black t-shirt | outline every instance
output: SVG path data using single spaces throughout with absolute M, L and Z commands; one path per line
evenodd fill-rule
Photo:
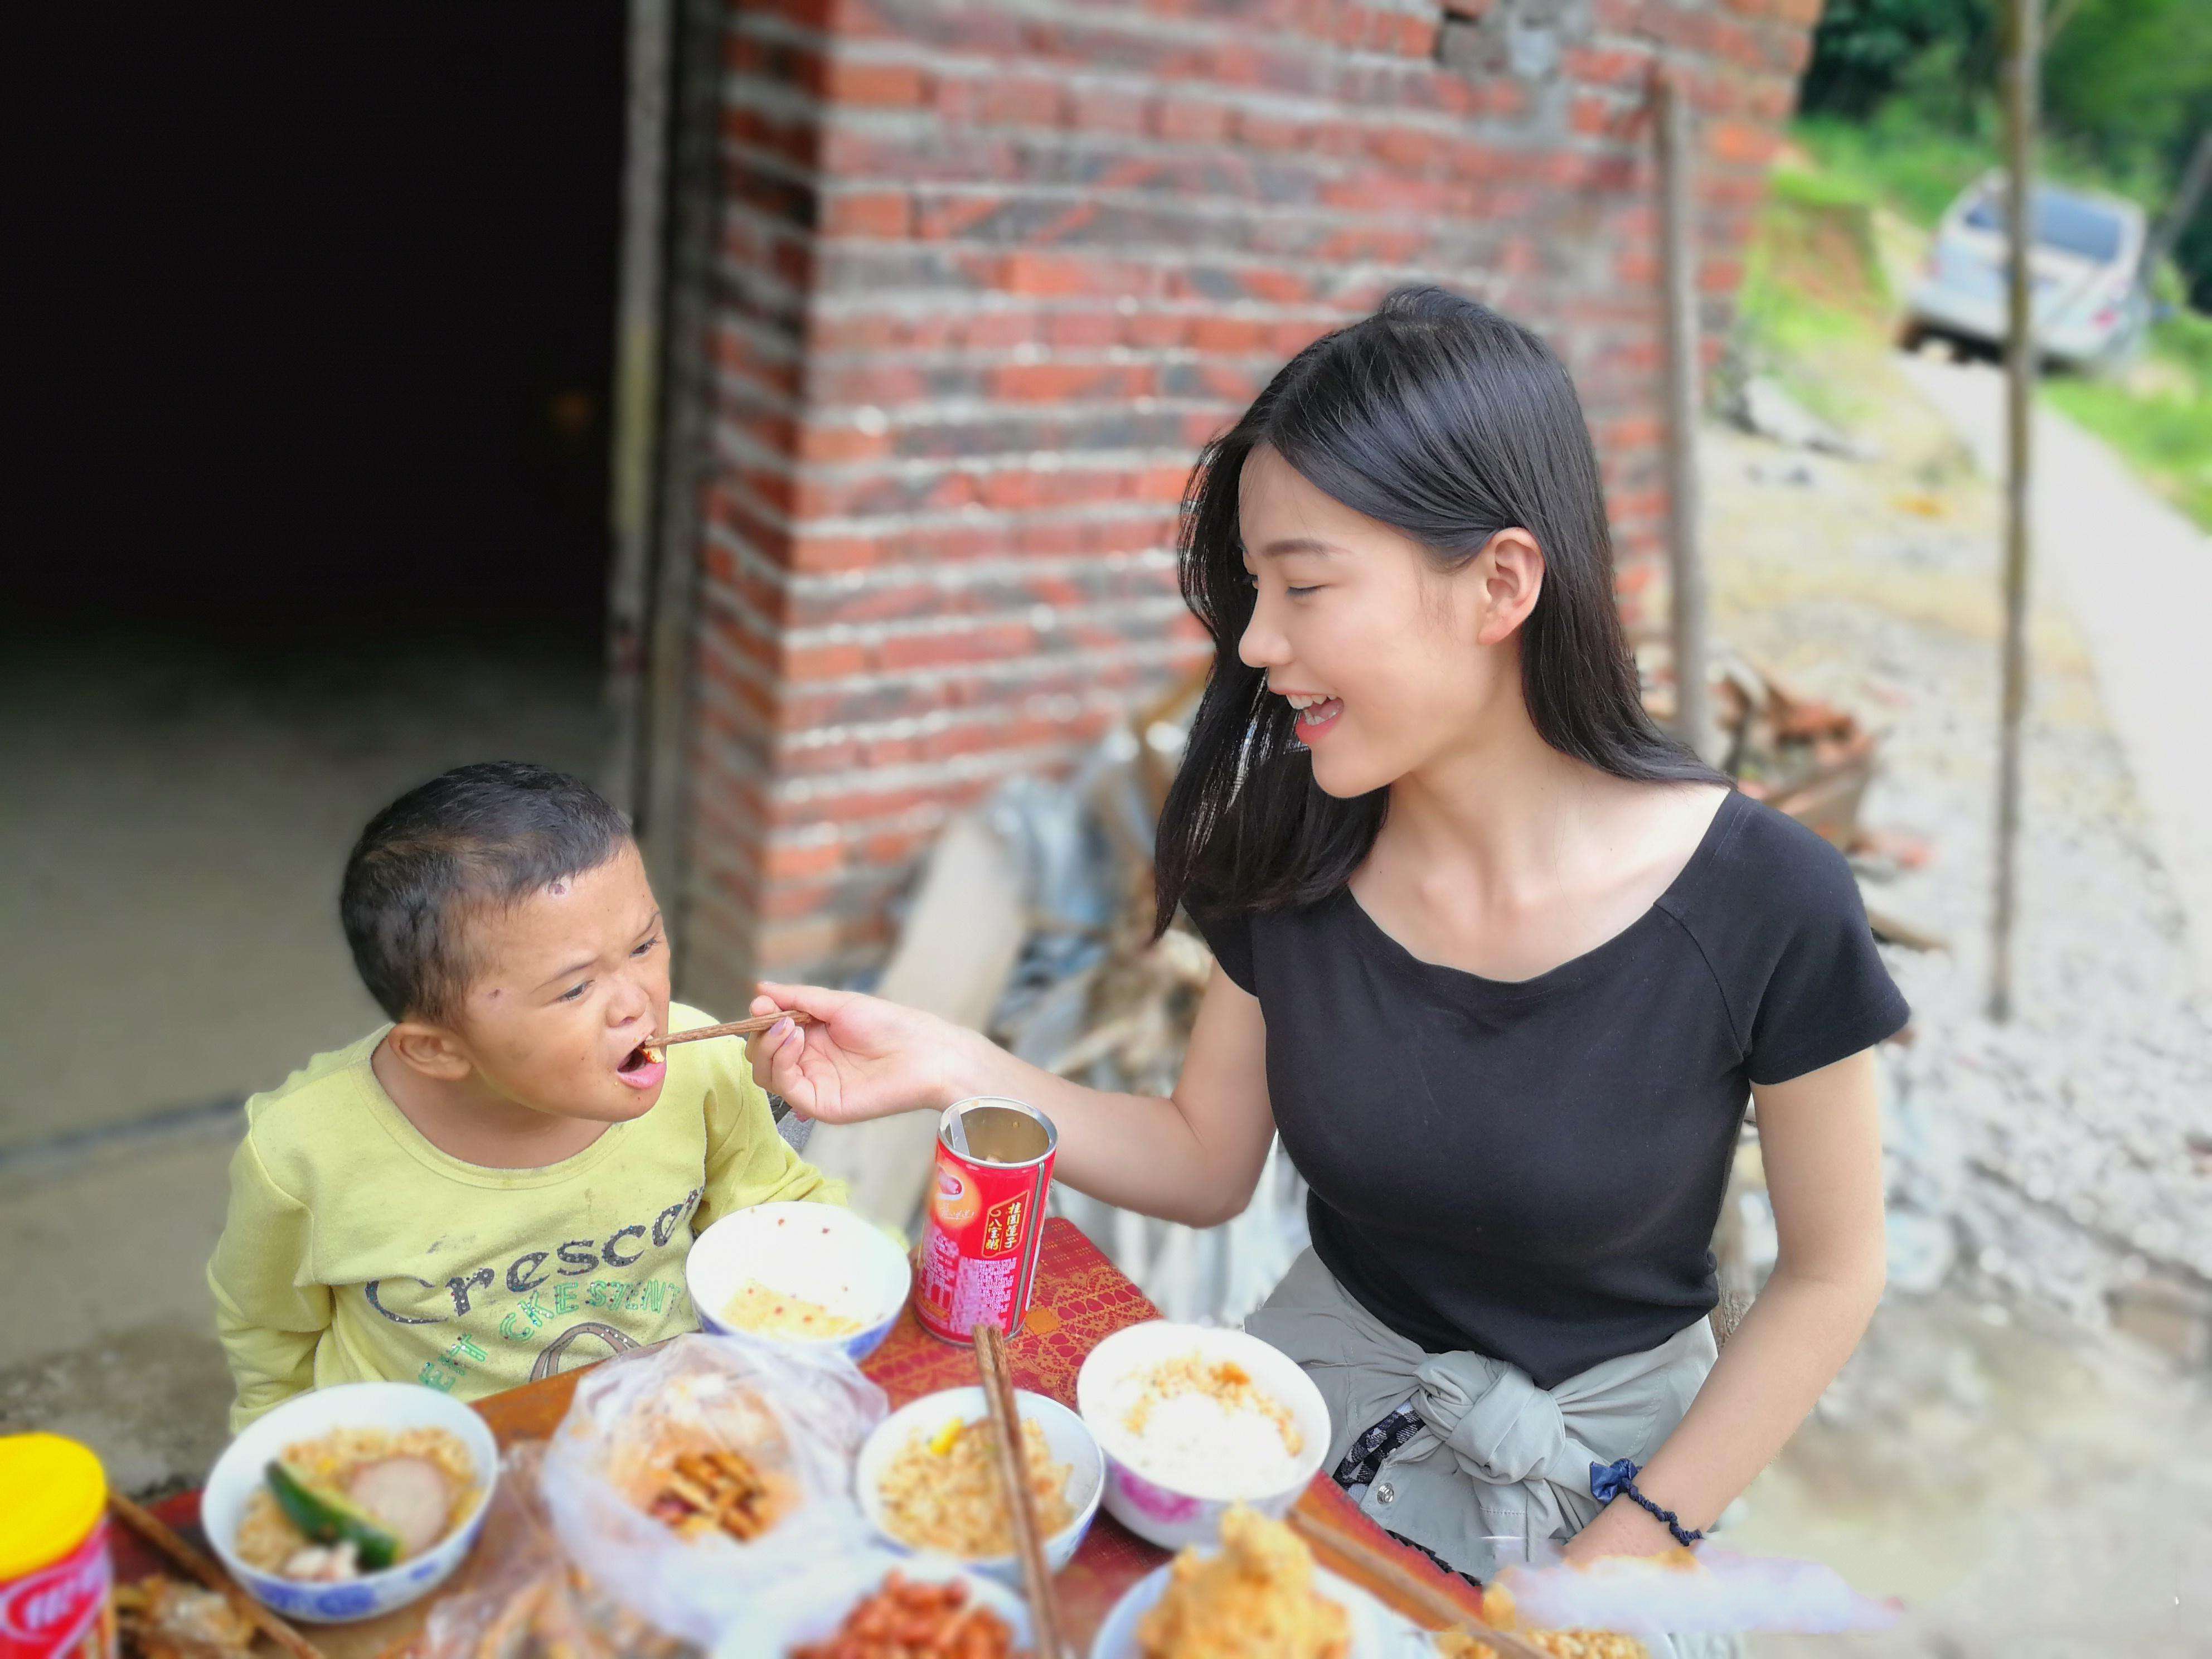
M 1199 921 L 1227 975 L 1261 1002 L 1273 1115 L 1287 1152 L 1310 1187 L 1309 1214 L 1316 1252 L 1351 1294 L 1392 1328 L 1432 1352 L 1468 1349 L 1513 1363 L 1547 1389 L 1600 1361 L 1650 1348 L 1712 1310 L 1717 1297 L 1712 1239 L 1751 1084 L 1783 1082 L 1850 1055 L 1896 1032 L 1909 1011 L 1877 954 L 1854 878 L 1838 850 L 1783 813 L 1731 793 L 1682 872 L 1650 911 L 1607 942 L 1532 980 L 1504 982 L 1418 959 L 1374 923 L 1347 888 L 1300 908 Z

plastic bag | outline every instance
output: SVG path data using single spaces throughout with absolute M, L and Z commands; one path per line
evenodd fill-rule
M 867 1552 L 872 1533 L 852 1493 L 852 1468 L 861 1443 L 886 1414 L 886 1397 L 839 1352 L 812 1352 L 743 1336 L 690 1336 L 600 1364 L 580 1382 L 570 1411 L 546 1448 L 540 1483 L 550 1528 L 569 1559 L 628 1608 L 671 1636 L 706 1649 L 734 1630 L 780 1624 L 791 1608 L 842 1591 L 853 1559 Z M 737 1455 L 713 1468 L 696 1460 L 716 1452 Z
M 480 1541 L 463 1581 L 447 1595 L 433 1599 L 423 1632 L 407 1651 L 408 1659 L 694 1659 L 699 1650 L 669 1637 L 611 1599 L 597 1583 L 570 1562 L 554 1537 L 541 1498 L 538 1479 L 544 1446 L 532 1442 L 507 1452 Z

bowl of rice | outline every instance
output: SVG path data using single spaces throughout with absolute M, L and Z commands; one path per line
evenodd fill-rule
M 857 1214 L 839 1206 L 799 1201 L 770 1203 L 734 1212 L 712 1223 L 695 1240 L 684 1267 L 687 1286 L 703 1331 L 718 1335 L 739 1332 L 805 1348 L 840 1350 L 856 1363 L 880 1346 L 901 1316 L 911 1287 L 911 1266 L 902 1247 Z
M 438 1391 L 414 1383 L 379 1382 L 336 1385 L 292 1398 L 250 1425 L 219 1457 L 203 1491 L 201 1523 L 226 1569 L 257 1599 L 288 1618 L 315 1623 L 342 1623 L 377 1617 L 414 1601 L 442 1583 L 466 1556 L 480 1533 L 500 1462 L 490 1428 L 471 1408 Z M 302 1531 L 294 1509 L 280 1499 L 270 1465 L 277 1465 L 320 1501 L 389 1533 L 398 1547 L 388 1566 L 362 1561 L 350 1540 L 317 1539 Z
M 1099 1343 L 1080 1369 L 1076 1395 L 1082 1419 L 1103 1451 L 1107 1467 L 1103 1507 L 1132 1532 L 1165 1549 L 1212 1543 L 1226 1510 L 1241 1503 L 1274 1520 L 1283 1517 L 1318 1472 L 1331 1437 L 1329 1414 L 1319 1391 L 1292 1359 L 1244 1333 L 1154 1321 L 1124 1328 Z
M 886 1419 L 864 1443 L 856 1466 L 856 1484 L 862 1510 L 878 1534 L 901 1550 L 954 1558 L 974 1570 L 1018 1588 L 1020 1571 L 982 1389 L 973 1386 L 940 1391 L 916 1400 Z M 1024 1458 L 1051 1569 L 1056 1572 L 1073 1556 L 1092 1523 L 1103 1495 L 1106 1465 L 1096 1441 L 1075 1413 L 1042 1395 L 1018 1389 L 1017 1409 L 1023 1427 Z

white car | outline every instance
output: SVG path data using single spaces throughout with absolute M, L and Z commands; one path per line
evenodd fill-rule
M 2121 362 L 2141 345 L 2152 310 L 2139 270 L 2147 229 L 2145 216 L 2139 206 L 2118 198 L 2053 185 L 2033 190 L 2033 241 L 2029 253 L 2036 344 L 2045 358 L 2081 368 L 2100 368 Z M 1943 215 L 1920 278 L 1909 295 L 1899 343 L 1912 350 L 1928 337 L 1946 338 L 1966 346 L 2002 348 L 2008 329 L 2005 176 L 1995 171 L 1968 188 Z

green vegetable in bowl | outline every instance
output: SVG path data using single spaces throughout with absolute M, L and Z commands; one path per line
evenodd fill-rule
M 344 1497 L 315 1487 L 277 1459 L 270 1461 L 264 1477 L 280 1508 L 300 1531 L 313 1542 L 325 1545 L 349 1542 L 354 1546 L 357 1564 L 363 1572 L 377 1571 L 391 1566 L 399 1558 L 400 1546 L 397 1537 Z

